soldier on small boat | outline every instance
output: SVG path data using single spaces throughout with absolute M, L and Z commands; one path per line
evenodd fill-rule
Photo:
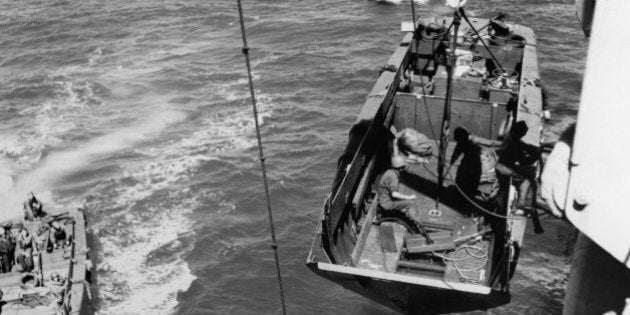
M 34 269 L 33 254 L 35 250 L 36 253 L 36 244 L 33 234 L 32 236 L 26 228 L 27 227 L 23 227 L 19 235 L 17 243 L 17 262 L 20 267 L 22 272 L 29 272 Z
M 480 183 L 485 182 L 493 182 L 496 180 L 495 167 L 497 159 L 496 154 L 492 149 L 487 147 L 488 144 L 495 144 L 483 141 L 478 137 L 472 135 L 469 131 L 462 127 L 457 127 L 454 132 L 454 139 L 457 144 L 452 154 L 450 164 L 453 165 L 461 156 L 462 159 L 457 169 L 455 181 L 462 192 L 468 197 L 473 198 L 477 196 Z
M 63 302 L 64 298 L 64 293 L 66 286 L 66 279 L 60 276 L 61 275 L 57 272 L 52 272 L 50 276 L 50 280 L 47 282 L 47 286 L 53 294 L 57 299 L 57 302 L 60 306 Z
M 532 189 L 532 185 L 536 185 L 536 168 L 534 165 L 540 157 L 540 150 L 536 147 L 523 142 L 522 139 L 528 132 L 528 127 L 526 121 L 519 121 L 514 123 L 507 138 L 498 151 L 499 159 L 496 167 L 497 175 L 499 182 L 499 187 L 506 187 L 506 181 L 511 177 L 521 181 L 518 190 L 518 195 L 517 208 L 522 209 L 526 208 L 530 203 Z
M 27 195 L 28 199 L 24 203 L 24 218 L 28 221 L 32 221 L 38 218 L 46 216 L 43 210 L 43 206 L 41 202 L 34 196 L 33 192 L 31 192 Z
M 523 209 L 529 206 L 532 189 L 532 185 L 536 185 L 536 168 L 533 164 L 540 158 L 540 150 L 536 147 L 525 143 L 521 140 L 527 133 L 528 127 L 525 121 L 519 121 L 514 123 L 504 141 L 492 140 L 473 135 L 463 128 L 456 128 L 455 133 L 455 139 L 461 149 L 456 148 L 451 159 L 451 163 L 455 162 L 460 155 L 462 150 L 467 150 L 471 156 L 476 155 L 480 157 L 481 147 L 497 147 L 498 160 L 495 166 L 497 178 L 499 182 L 499 191 L 494 195 L 501 201 L 505 192 L 500 190 L 507 188 L 507 180 L 511 176 L 519 182 L 517 208 Z M 474 196 L 481 176 L 482 160 L 478 159 L 476 164 L 458 167 L 456 182 L 467 195 Z M 460 175 L 460 168 L 465 174 Z M 462 180 L 457 180 L 460 176 Z
M 425 237 L 429 238 L 422 225 L 411 216 L 409 212 L 410 208 L 414 206 L 416 197 L 414 194 L 407 195 L 399 192 L 400 174 L 407 167 L 406 158 L 400 155 L 394 155 L 391 160 L 391 168 L 386 171 L 381 177 L 378 187 L 379 214 L 381 218 L 392 217 L 399 217 L 418 231 L 425 235 Z
M 4 227 L 0 229 L 0 273 L 6 273 L 11 271 L 13 264 L 15 248 L 15 241 L 11 235 L 10 226 L 8 230 Z
M 55 249 L 62 247 L 66 245 L 69 239 L 67 232 L 64 226 L 57 221 L 52 221 L 51 224 L 50 234 L 50 238 L 52 245 Z

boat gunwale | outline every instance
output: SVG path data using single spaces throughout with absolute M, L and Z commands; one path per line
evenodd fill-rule
M 492 289 L 491 287 L 474 284 L 453 282 L 427 277 L 421 277 L 398 272 L 393 272 L 376 270 L 349 266 L 320 262 L 314 263 L 314 265 L 321 271 L 338 273 L 358 276 L 362 276 L 385 281 L 393 281 L 417 285 L 441 289 L 446 289 L 483 295 L 487 295 L 491 293 Z

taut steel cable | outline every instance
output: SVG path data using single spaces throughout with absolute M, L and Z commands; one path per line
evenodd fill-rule
M 243 42 L 242 52 L 245 57 L 250 90 L 256 133 L 259 151 L 259 157 L 264 185 L 267 207 L 268 216 L 270 225 L 270 230 L 272 241 L 272 247 L 274 254 L 277 276 L 282 307 L 282 313 L 286 315 L 286 307 L 283 287 L 276 239 L 274 223 L 272 214 L 269 190 L 265 164 L 265 160 L 261 138 L 260 131 L 257 106 L 250 64 L 249 51 L 247 44 L 244 20 L 241 0 L 237 0 L 240 24 Z

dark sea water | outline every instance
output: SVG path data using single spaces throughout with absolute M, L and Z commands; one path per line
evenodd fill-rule
M 278 314 L 280 308 L 259 166 L 235 0 L 206 1 L 144 0 L 130 1 L 0 0 L 0 207 L 3 216 L 20 214 L 20 199 L 31 189 L 52 209 L 86 207 L 98 280 L 97 306 L 100 314 Z M 288 309 L 290 314 L 389 314 L 393 312 L 312 274 L 304 264 L 322 204 L 334 175 L 336 160 L 344 147 L 348 131 L 378 75 L 378 66 L 384 65 L 401 38 L 400 21 L 411 20 L 409 2 L 381 2 L 361 0 L 280 1 L 246 0 L 244 5 L 270 183 Z M 575 120 L 587 46 L 574 14 L 573 1 L 469 0 L 469 15 L 487 18 L 503 10 L 511 21 L 531 26 L 538 35 L 541 76 L 549 91 L 553 117 L 544 133 L 553 139 L 568 122 Z M 569 266 L 568 247 L 571 231 L 565 223 L 545 217 L 543 221 L 547 233 L 540 236 L 528 231 L 522 258 L 512 285 L 513 303 L 488 312 L 492 314 L 559 314 Z M 449 13 L 442 1 L 416 1 L 419 17 Z

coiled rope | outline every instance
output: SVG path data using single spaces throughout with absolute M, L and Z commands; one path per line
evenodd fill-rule
M 282 314 L 286 315 L 286 306 L 282 281 L 279 259 L 273 218 L 272 214 L 269 190 L 265 164 L 265 159 L 263 151 L 263 146 L 261 138 L 256 100 L 252 76 L 251 71 L 251 67 L 249 55 L 249 49 L 247 45 L 246 35 L 241 0 L 237 0 L 240 24 L 243 42 L 242 52 L 245 57 L 249 84 L 251 97 L 254 120 L 259 151 L 259 157 L 264 185 L 270 229 L 272 241 L 272 247 L 274 254 L 280 296 L 282 307 Z

